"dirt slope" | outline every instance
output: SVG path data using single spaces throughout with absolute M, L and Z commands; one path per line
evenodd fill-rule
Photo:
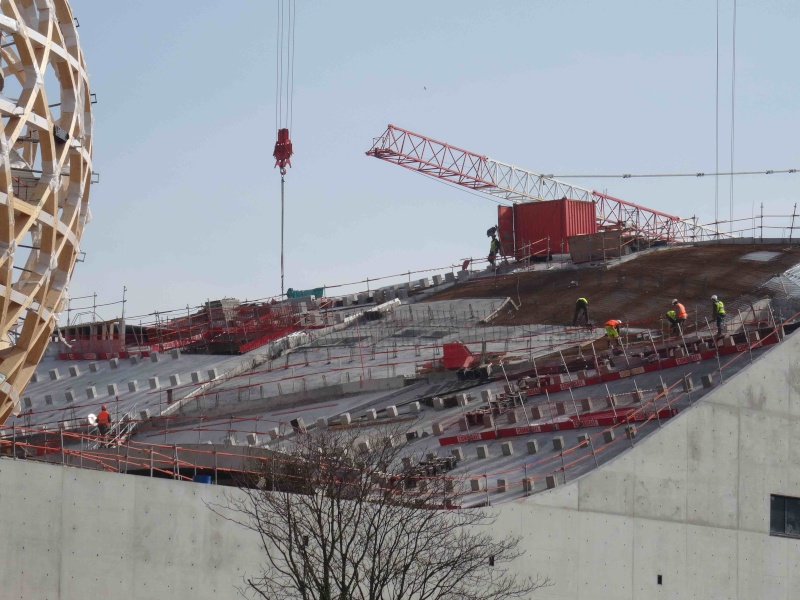
M 470 281 L 432 296 L 429 301 L 463 298 L 511 297 L 523 305 L 514 316 L 504 316 L 496 323 L 511 324 L 536 323 L 570 325 L 576 299 L 581 296 L 588 298 L 590 319 L 597 324 L 614 317 L 627 322 L 656 319 L 669 309 L 672 298 L 678 298 L 686 307 L 692 320 L 695 309 L 701 317 L 711 314 L 711 295 L 716 294 L 730 307 L 753 294 L 763 296 L 769 295 L 758 290 L 767 280 L 800 262 L 800 248 L 795 246 L 773 245 L 720 245 L 680 247 L 648 252 L 610 269 L 600 266 L 558 271 L 535 272 L 505 275 Z M 742 256 L 755 251 L 781 252 L 779 256 L 765 262 L 741 260 Z

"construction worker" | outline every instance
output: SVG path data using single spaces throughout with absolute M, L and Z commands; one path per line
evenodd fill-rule
M 498 254 L 503 255 L 503 251 L 502 246 L 500 242 L 497 238 L 493 232 L 492 237 L 490 244 L 490 251 L 488 256 L 488 260 L 491 266 L 495 268 L 495 258 Z
M 573 320 L 572 326 L 577 326 L 578 318 L 583 315 L 586 326 L 589 322 L 588 311 L 588 299 L 581 297 L 576 302 Z
M 683 324 L 687 317 L 687 313 L 685 307 L 676 299 L 672 299 L 672 305 L 674 310 L 676 314 L 673 323 L 673 328 L 682 328 Z
M 667 319 L 671 324 L 671 328 L 673 331 L 677 331 L 678 324 L 677 321 L 677 315 L 675 310 L 668 310 L 665 315 Z
M 605 323 L 605 328 L 606 334 L 608 341 L 608 347 L 611 348 L 613 341 L 619 339 L 619 328 L 622 322 L 619 320 L 611 319 Z
M 107 437 L 110 429 L 111 417 L 108 411 L 106 405 L 102 405 L 100 413 L 97 416 L 98 429 L 100 433 L 102 446 L 107 446 L 108 441 Z
M 718 299 L 717 295 L 712 295 L 712 313 L 715 319 L 718 330 L 718 335 L 721 336 L 723 335 L 722 325 L 726 315 L 725 308 L 723 302 Z

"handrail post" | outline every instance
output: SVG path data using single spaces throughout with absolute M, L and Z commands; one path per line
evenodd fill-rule
M 749 335 L 746 329 L 744 320 L 742 315 L 741 310 L 737 309 L 738 314 L 739 314 L 743 332 L 744 332 L 745 340 L 749 352 L 749 356 L 751 365 L 753 361 L 752 352 L 752 346 L 750 342 Z
M 659 369 L 659 370 L 663 370 L 662 369 L 660 354 L 655 344 L 655 342 L 653 336 L 652 330 L 648 329 L 649 334 L 651 343 L 658 363 Z M 663 342 L 663 336 L 662 338 L 662 344 Z
M 595 450 L 591 434 L 588 434 L 588 439 L 592 453 L 596 466 L 597 467 L 599 468 L 599 463 Z
M 635 380 L 633 380 L 634 385 L 636 392 L 637 397 L 644 408 L 644 398 L 641 392 L 638 387 Z M 657 404 L 654 397 L 653 403 L 656 417 L 660 428 L 662 425 Z
M 525 496 L 529 496 L 527 478 L 528 480 L 527 473 L 527 462 L 524 466 L 524 474 L 523 485 L 523 489 L 525 493 Z
M 661 375 L 659 375 L 659 379 L 661 383 L 662 389 L 664 389 L 664 396 L 667 406 L 671 413 L 672 408 L 669 397 L 670 391 L 666 385 Z M 654 403 L 655 405 L 655 398 Z
M 720 359 L 719 348 L 715 339 L 712 332 L 711 339 L 712 343 L 714 344 L 716 357 L 718 364 L 718 368 L 720 376 L 721 383 L 724 383 L 724 378 Z M 711 333 L 711 327 L 707 317 L 704 317 L 708 328 Z

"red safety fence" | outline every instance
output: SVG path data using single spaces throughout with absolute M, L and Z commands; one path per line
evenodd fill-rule
M 304 312 L 299 304 L 285 303 L 231 303 L 227 305 L 221 301 L 209 303 L 189 314 L 139 325 L 126 323 L 124 336 L 120 331 L 121 321 L 75 325 L 60 328 L 57 341 L 60 358 L 67 360 L 123 358 L 133 354 L 148 355 L 152 352 L 164 352 L 176 349 L 191 352 L 214 354 L 241 354 L 302 329 L 325 326 L 325 321 L 318 322 Z
M 543 448 L 541 457 L 526 461 L 523 465 L 482 474 L 436 475 L 408 475 L 401 472 L 387 473 L 387 477 L 402 480 L 451 479 L 455 481 L 482 479 L 487 483 L 481 492 L 521 490 L 527 493 L 555 485 L 559 477 L 566 481 L 568 470 L 580 467 L 584 470 L 611 456 L 606 450 L 611 450 L 619 444 L 635 445 L 636 428 L 670 418 L 679 412 L 675 405 L 687 396 L 691 405 L 690 391 L 675 391 L 692 373 L 682 376 L 669 386 L 662 385 L 653 398 L 636 406 L 628 406 L 567 416 L 556 422 L 500 429 L 488 432 L 491 439 L 579 428 L 604 428 L 581 437 L 572 447 L 563 447 L 552 454 Z M 104 441 L 99 436 L 64 431 L 36 441 L 21 441 L 27 434 L 38 433 L 16 427 L 13 438 L 3 438 L 3 452 L 13 456 L 22 450 L 29 459 L 40 459 L 72 465 L 121 472 L 141 472 L 187 480 L 186 470 L 213 471 L 214 477 L 254 471 L 244 463 L 225 467 L 217 467 L 217 461 L 224 457 L 236 461 L 244 460 L 241 453 L 217 449 L 203 449 L 178 445 L 121 441 L 106 449 L 88 448 Z M 181 427 L 175 431 L 217 432 L 224 435 L 249 433 L 253 430 L 237 428 L 238 424 L 252 419 L 231 417 L 223 422 L 187 428 Z M 748 355 L 754 348 L 772 343 L 771 337 L 777 338 L 777 330 L 766 339 L 730 347 L 737 352 L 715 372 L 721 372 L 734 361 Z M 293 461 L 292 456 L 254 456 L 248 451 L 247 461 Z M 504 476 L 503 486 L 488 486 L 488 478 Z M 256 429 L 255 434 L 274 436 L 274 421 L 262 420 L 273 429 L 272 434 Z M 621 437 L 606 434 L 620 427 L 625 429 Z M 470 435 L 460 437 L 459 444 L 477 439 Z M 282 428 L 294 431 L 287 423 L 280 423 Z M 291 439 L 295 442 L 299 439 L 295 434 Z M 165 429 L 163 434 L 168 435 L 171 429 Z M 169 418 L 163 421 L 168 426 Z
M 224 448 L 209 449 L 164 443 L 142 443 L 128 440 L 108 448 L 89 448 L 108 442 L 101 436 L 62 431 L 51 439 L 34 442 L 5 438 L 1 450 L 9 456 L 18 456 L 21 450 L 27 458 L 113 472 L 138 473 L 184 480 L 191 480 L 187 472 L 211 472 L 216 483 L 218 477 L 262 473 L 255 464 L 296 464 L 298 459 L 290 455 L 270 453 L 265 457 L 249 451 L 245 454 Z M 529 461 L 523 465 L 479 475 L 467 474 L 449 475 L 441 472 L 433 475 L 408 474 L 398 470 L 385 473 L 385 481 L 376 483 L 376 490 L 391 490 L 399 493 L 398 482 L 404 482 L 403 491 L 410 493 L 422 488 L 421 482 L 434 480 L 465 484 L 469 480 L 505 475 L 520 477 L 506 483 L 507 488 L 518 486 L 531 493 L 535 485 L 550 476 L 559 475 L 566 477 L 566 470 L 587 460 L 596 460 L 596 454 L 617 444 L 633 444 L 632 435 L 612 439 L 595 447 L 594 440 L 618 426 L 628 427 L 636 421 L 640 426 L 660 417 L 665 409 L 654 410 L 654 406 L 684 380 L 681 378 L 653 399 L 636 409 L 631 409 L 625 418 L 569 448 L 563 448 L 558 453 Z M 243 432 L 232 425 L 240 419 L 231 419 L 229 426 L 210 429 L 230 434 Z M 549 464 L 553 467 L 528 477 L 528 471 Z M 304 435 L 299 438 L 295 435 L 290 439 L 295 443 L 304 443 Z M 228 466 L 220 466 L 219 461 L 227 459 Z M 675 403 L 682 397 L 682 393 L 672 398 Z M 579 454 L 581 450 L 590 447 L 592 451 Z M 25 431 L 20 428 L 19 437 L 23 439 Z M 487 485 L 485 491 L 498 490 Z M 573 461 L 566 463 L 564 457 L 571 457 Z M 307 442 L 312 443 L 314 438 L 309 437 Z M 208 430 L 199 426 L 198 431 Z M 283 434 L 278 439 L 287 439 Z M 464 489 L 462 495 L 470 493 Z
M 566 482 L 569 472 L 580 473 L 617 453 L 605 452 L 621 444 L 635 445 L 636 429 L 668 419 L 677 414 L 677 404 L 686 398 L 691 406 L 691 386 L 685 386 L 686 378 L 693 375 L 691 370 L 668 386 L 662 382 L 654 397 L 647 401 L 640 395 L 638 405 L 577 413 L 546 422 L 486 432 L 493 439 L 579 428 L 603 428 L 580 437 L 573 446 L 540 452 L 541 456 L 527 461 L 522 465 L 479 475 L 409 475 L 397 472 L 386 475 L 403 480 L 418 479 L 485 480 L 484 492 L 517 489 L 529 494 L 538 488 L 555 486 L 560 476 Z M 15 426 L 10 434 L 0 440 L 3 453 L 16 457 L 21 451 L 28 458 L 60 462 L 74 466 L 86 463 L 90 468 L 102 468 L 111 471 L 149 470 L 150 474 L 186 479 L 185 469 L 209 469 L 209 456 L 213 457 L 214 475 L 246 472 L 248 468 L 244 463 L 230 467 L 218 467 L 215 462 L 221 457 L 242 460 L 242 454 L 231 451 L 121 440 L 113 442 L 113 448 L 91 449 L 87 446 L 104 442 L 98 436 L 63 430 L 48 436 L 39 430 Z M 717 358 L 719 367 L 710 374 L 724 378 L 725 369 L 748 355 L 752 363 L 754 349 L 778 343 L 781 327 L 799 316 L 799 312 L 781 324 L 777 324 L 763 337 L 748 335 L 748 342 L 729 345 L 683 357 L 661 359 L 640 369 L 598 375 L 598 383 L 628 377 L 632 378 L 647 371 L 667 369 L 672 366 L 690 365 L 701 360 Z M 254 419 L 232 417 L 209 424 L 182 428 L 179 416 L 160 419 L 165 428 L 154 433 L 168 435 L 170 419 L 176 419 L 174 431 L 187 432 L 251 433 L 274 436 L 275 421 L 264 419 L 273 429 L 272 433 L 249 429 L 239 429 L 237 424 Z M 530 395 L 545 394 L 555 416 L 548 393 L 573 388 L 567 382 L 526 392 Z M 259 461 L 292 461 L 292 457 L 258 457 L 247 451 L 247 459 Z M 503 485 L 488 486 L 488 478 L 503 475 Z M 621 426 L 624 436 L 606 435 Z M 300 434 L 290 437 L 295 443 L 306 438 Z M 287 423 L 278 422 L 281 428 L 294 431 Z M 653 393 L 636 387 L 636 394 Z M 470 442 L 473 438 L 468 436 L 457 443 Z M 683 384 L 684 388 L 676 394 L 675 388 Z M 721 357 L 729 358 L 724 364 Z

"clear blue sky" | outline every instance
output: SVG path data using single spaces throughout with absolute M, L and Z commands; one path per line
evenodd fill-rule
M 705 0 L 652 3 L 639 0 L 479 2 L 475 1 L 333 2 L 297 1 L 293 167 L 286 176 L 286 287 L 308 288 L 440 265 L 487 253 L 486 229 L 497 221 L 495 204 L 363 154 L 389 122 L 542 174 L 713 172 L 715 155 L 716 2 Z M 275 139 L 275 66 L 276 0 L 72 1 L 93 88 L 96 94 L 94 164 L 102 179 L 91 191 L 92 220 L 82 241 L 87 261 L 77 266 L 71 286 L 72 297 L 98 292 L 99 303 L 121 299 L 123 285 L 128 286 L 128 315 L 196 305 L 218 297 L 259 298 L 280 292 L 280 178 L 271 156 Z M 800 84 L 795 63 L 800 53 L 800 4 L 789 0 L 739 0 L 737 20 L 735 170 L 800 168 Z M 714 180 L 692 179 L 571 180 L 668 213 L 714 220 Z M 735 216 L 748 216 L 763 200 L 769 213 L 790 212 L 800 190 L 800 174 L 740 177 L 734 183 Z M 720 168 L 730 167 L 731 49 L 732 0 L 720 0 Z M 720 213 L 728 217 L 728 178 L 720 182 Z M 114 317 L 113 307 L 99 312 L 101 318 Z

